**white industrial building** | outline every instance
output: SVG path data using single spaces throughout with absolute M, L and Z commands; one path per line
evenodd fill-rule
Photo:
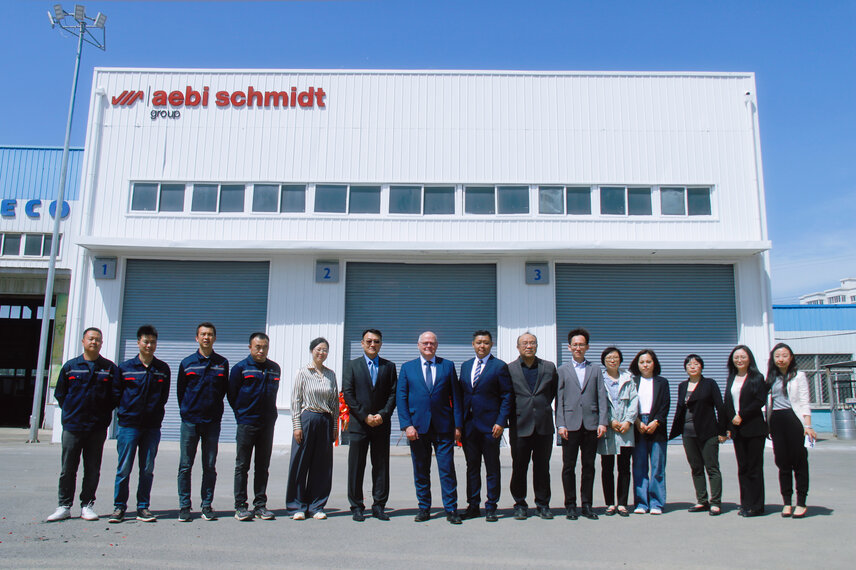
M 591 360 L 609 343 L 622 347 L 626 364 L 642 346 L 656 349 L 674 389 L 683 377 L 683 356 L 694 351 L 706 358 L 706 373 L 724 383 L 726 355 L 737 342 L 749 344 L 762 361 L 772 336 L 767 230 L 754 76 L 750 73 L 595 73 L 583 72 L 95 69 L 74 242 L 66 357 L 77 354 L 79 333 L 89 325 L 105 332 L 104 354 L 118 361 L 134 356 L 136 327 L 149 322 L 160 329 L 158 355 L 176 369 L 181 358 L 194 350 L 195 324 L 208 319 L 218 326 L 217 350 L 235 362 L 246 356 L 248 333 L 264 329 L 271 337 L 270 357 L 284 367 L 276 442 L 290 439 L 289 409 L 292 371 L 309 360 L 308 342 L 318 335 L 330 339 L 330 367 L 341 372 L 343 360 L 359 355 L 360 331 L 370 326 L 384 331 L 383 355 L 399 364 L 416 356 L 418 332 L 434 329 L 441 345 L 437 353 L 459 363 L 470 356 L 471 332 L 482 327 L 495 332 L 497 357 L 516 359 L 515 338 L 526 330 L 539 336 L 539 356 L 561 362 L 570 358 L 564 343 L 569 329 L 581 325 L 593 332 Z M 177 436 L 178 412 L 174 399 L 168 404 L 164 438 Z

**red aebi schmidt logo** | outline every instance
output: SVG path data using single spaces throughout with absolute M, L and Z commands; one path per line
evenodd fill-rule
M 325 108 L 327 95 L 323 88 L 311 86 L 301 91 L 296 87 L 281 91 L 260 91 L 249 85 L 246 90 L 218 91 L 213 93 L 213 104 L 219 108 L 233 107 L 238 108 Z M 212 99 L 209 86 L 205 86 L 199 91 L 188 85 L 184 90 L 169 91 L 163 90 L 148 91 L 152 94 L 148 99 L 142 90 L 126 90 L 111 99 L 113 107 L 131 107 L 138 101 L 146 101 L 147 106 L 151 106 L 151 119 L 164 118 L 180 118 L 180 108 L 207 108 Z
M 125 90 L 118 96 L 111 97 L 113 106 L 131 106 L 138 100 L 142 100 L 144 97 L 144 91 L 131 91 Z

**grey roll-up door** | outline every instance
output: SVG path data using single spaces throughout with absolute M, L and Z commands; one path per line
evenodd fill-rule
M 472 333 L 479 329 L 490 330 L 495 336 L 497 325 L 496 283 L 496 266 L 492 264 L 465 264 L 455 265 L 433 264 L 347 263 L 344 359 L 348 360 L 363 354 L 360 343 L 362 330 L 373 327 L 383 333 L 381 356 L 395 363 L 398 369 L 405 362 L 418 357 L 417 341 L 420 334 L 428 329 L 436 333 L 439 345 L 437 356 L 454 361 L 458 370 L 463 361 L 473 356 Z M 392 421 L 392 442 L 398 442 L 400 434 L 397 412 Z
M 142 324 L 153 324 L 159 333 L 156 357 L 169 364 L 172 374 L 170 395 L 162 428 L 162 440 L 179 440 L 180 418 L 175 387 L 180 361 L 199 348 L 195 340 L 196 325 L 205 321 L 213 322 L 218 332 L 214 350 L 228 359 L 231 366 L 248 356 L 248 339 L 250 332 L 266 330 L 268 282 L 269 268 L 267 262 L 131 260 L 127 261 L 121 329 L 121 362 L 137 355 L 136 331 Z M 234 441 L 236 429 L 234 415 L 226 401 L 221 428 L 220 441 Z
M 704 375 L 716 380 L 724 394 L 728 356 L 738 339 L 733 266 L 698 264 L 556 264 L 556 296 L 557 332 L 560 364 L 571 359 L 567 346 L 567 336 L 570 330 L 579 327 L 586 328 L 592 336 L 587 358 L 593 362 L 599 362 L 602 350 L 610 345 L 618 346 L 624 355 L 622 367 L 627 368 L 638 350 L 649 347 L 658 355 L 664 377 L 669 380 L 672 398 L 669 420 L 669 430 L 675 410 L 678 384 L 687 378 L 682 364 L 687 354 L 696 353 L 704 359 Z

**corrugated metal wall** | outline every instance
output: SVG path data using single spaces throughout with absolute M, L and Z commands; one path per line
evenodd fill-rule
M 266 330 L 268 275 L 268 263 L 141 260 L 130 259 L 127 264 L 121 331 L 121 362 L 137 355 L 136 332 L 142 324 L 153 324 L 158 330 L 159 336 L 156 357 L 167 363 L 172 371 L 170 395 L 162 428 L 162 440 L 179 440 L 181 422 L 176 394 L 176 379 L 181 360 L 198 349 L 195 339 L 196 325 L 208 320 L 217 327 L 217 340 L 213 349 L 229 360 L 230 366 L 247 357 L 249 333 Z M 233 442 L 236 430 L 234 415 L 226 402 L 219 440 Z
M 140 235 L 145 228 L 166 240 L 192 240 L 193 236 L 218 232 L 227 239 L 346 242 L 359 239 L 368 224 L 379 241 L 424 242 L 468 242 L 477 237 L 489 242 L 537 241 L 554 243 L 740 241 L 762 239 L 754 157 L 753 134 L 744 94 L 755 90 L 752 74 L 552 74 L 392 72 L 218 72 L 97 70 L 95 84 L 107 90 L 99 175 L 96 236 Z M 575 184 L 700 184 L 713 186 L 713 217 L 701 221 L 681 218 L 665 221 L 546 218 L 530 215 L 506 217 L 388 218 L 381 216 L 312 215 L 284 216 L 127 215 L 131 180 L 195 182 L 297 182 Z M 109 106 L 110 97 L 125 90 L 184 89 L 189 85 L 195 88 L 276 90 L 320 85 L 327 93 L 325 109 L 181 108 L 181 118 L 151 120 L 143 100 L 129 108 Z
M 691 353 L 699 354 L 705 362 L 704 375 L 717 380 L 724 395 L 728 356 L 738 339 L 733 267 L 729 265 L 671 265 L 557 264 L 556 269 L 557 344 L 560 348 L 559 363 L 568 362 L 571 357 L 567 345 L 569 331 L 578 327 L 586 328 L 592 334 L 587 359 L 599 363 L 602 350 L 611 345 L 618 346 L 624 356 L 623 368 L 627 368 L 638 351 L 647 347 L 655 352 L 662 367 L 662 375 L 669 380 L 672 397 L 668 428 L 675 411 L 678 384 L 687 377 L 683 367 L 684 358 Z M 756 354 L 756 358 L 763 360 L 763 354 Z
M 59 183 L 63 152 L 61 148 L 0 146 L 0 199 L 38 199 L 55 200 Z M 83 152 L 83 148 L 72 148 L 69 153 L 68 174 L 64 197 L 66 201 L 78 200 Z

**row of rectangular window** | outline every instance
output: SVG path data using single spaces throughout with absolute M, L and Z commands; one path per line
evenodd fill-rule
M 27 257 L 46 257 L 50 256 L 50 252 L 52 240 L 52 234 L 32 234 L 10 233 L 2 233 L 0 237 L 2 241 L 2 245 L 0 245 L 0 251 L 4 257 L 24 256 Z M 60 234 L 60 241 L 58 245 L 61 245 L 62 236 Z
M 654 216 L 654 194 L 659 196 L 659 214 L 666 216 L 709 216 L 712 212 L 710 187 L 665 186 L 659 187 L 599 186 L 548 186 L 538 186 L 538 213 L 548 215 L 592 215 L 593 193 L 598 195 L 599 214 L 610 216 Z M 246 211 L 246 186 L 238 184 L 193 184 L 187 205 L 186 185 L 167 183 L 134 183 L 132 192 L 131 211 L 169 212 L 238 213 Z M 380 214 L 381 210 L 382 186 L 376 185 L 317 184 L 314 188 L 314 213 Z M 387 210 L 389 214 L 455 215 L 455 186 L 389 185 Z M 530 214 L 530 187 L 523 185 L 463 186 L 464 213 L 469 215 Z M 254 184 L 250 208 L 253 213 L 306 213 L 307 185 L 291 184 Z

